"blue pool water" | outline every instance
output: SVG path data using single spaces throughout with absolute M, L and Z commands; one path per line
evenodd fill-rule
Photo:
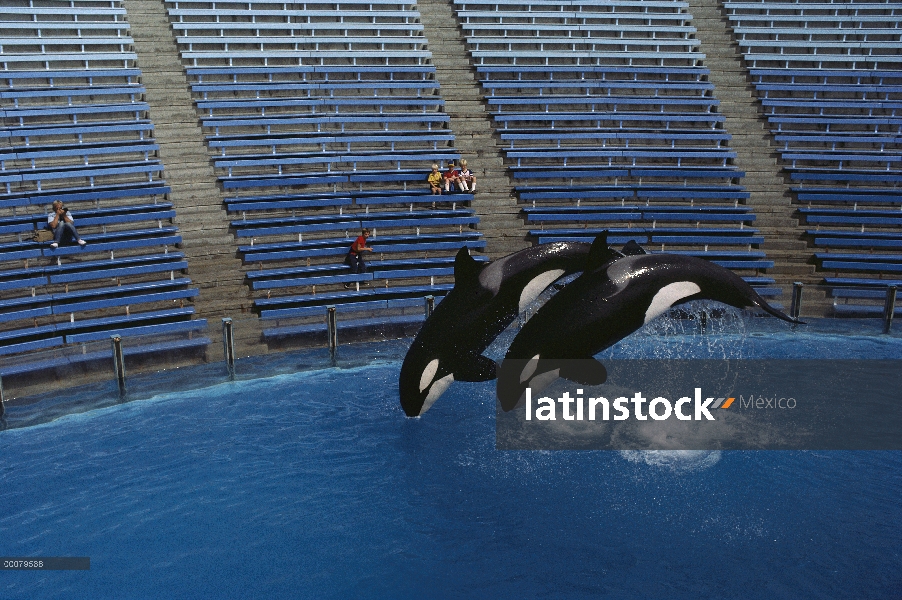
M 902 452 L 503 452 L 494 450 L 494 384 L 454 384 L 423 418 L 406 420 L 398 404 L 395 385 L 407 341 L 342 347 L 335 367 L 321 351 L 239 362 L 239 380 L 223 381 L 221 364 L 130 380 L 132 402 L 118 403 L 109 383 L 8 409 L 8 429 L 0 433 L 0 556 L 90 556 L 91 571 L 0 571 L 0 598 L 898 598 L 902 594 Z M 674 353 L 684 356 L 902 358 L 902 337 L 855 334 L 828 323 L 795 332 L 769 321 L 723 326 L 706 336 L 690 335 L 672 323 L 648 330 L 608 351 L 608 356 Z

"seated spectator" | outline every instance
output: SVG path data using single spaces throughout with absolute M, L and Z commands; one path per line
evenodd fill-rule
M 433 164 L 431 173 L 427 176 L 427 181 L 430 187 L 432 194 L 441 194 L 442 192 L 441 186 L 442 180 L 442 175 L 437 164 Z
M 80 246 L 85 246 L 87 242 L 80 237 L 74 225 L 74 217 L 63 204 L 62 201 L 57 200 L 52 203 L 52 211 L 48 216 L 48 228 L 54 233 L 54 240 L 50 246 L 54 249 L 58 248 L 60 244 L 73 239 Z
M 450 192 L 450 187 L 452 184 L 459 185 L 459 178 L 460 172 L 454 163 L 452 158 L 449 162 L 447 170 L 444 174 L 444 186 L 445 192 Z
M 363 257 L 363 252 L 367 251 L 372 252 L 372 248 L 366 246 L 366 241 L 370 234 L 369 228 L 364 228 L 360 236 L 357 237 L 350 247 L 349 252 L 345 259 L 345 263 L 351 268 L 351 274 L 362 274 L 366 272 L 366 266 Z M 348 289 L 353 285 L 350 283 L 346 283 L 344 287 Z
M 468 191 L 475 194 L 476 188 L 476 179 L 471 170 L 469 170 L 467 160 L 463 159 L 460 164 L 460 173 L 459 178 L 460 186 L 463 191 Z

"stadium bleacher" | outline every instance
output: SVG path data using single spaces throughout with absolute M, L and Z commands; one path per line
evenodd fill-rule
M 175 215 L 154 140 L 124 9 L 117 3 L 61 3 L 57 6 L 36 6 L 29 2 L 6 2 L 0 10 L 0 112 L 3 124 L 0 148 L 0 355 L 27 353 L 0 369 L 0 376 L 110 356 L 109 336 L 120 335 L 129 354 L 204 347 L 210 342 L 203 334 L 207 321 L 194 318 L 192 300 L 199 292 L 183 274 L 188 265 L 183 254 L 173 250 L 181 241 L 177 228 L 171 225 Z M 90 242 L 86 247 L 62 245 L 54 250 L 48 242 L 32 242 L 32 232 L 45 227 L 50 204 L 57 199 L 71 208 L 80 234 Z
M 234 218 L 232 226 L 260 316 L 268 322 L 263 335 L 269 339 L 321 330 L 327 304 L 362 316 L 352 324 L 362 327 L 386 321 L 415 322 L 423 318 L 423 296 L 443 296 L 454 279 L 449 260 L 463 244 L 476 251 L 484 248 L 468 193 L 432 197 L 425 180 L 431 165 L 459 159 L 416 5 L 398 1 L 279 4 L 253 1 L 222 6 L 205 0 L 167 2 L 168 12 L 218 176 L 226 192 L 225 205 Z M 369 243 L 375 250 L 364 275 L 352 274 L 342 261 L 362 226 L 374 231 Z
M 760 270 L 774 266 L 757 247 L 764 239 L 751 226 L 756 218 L 743 204 L 749 195 L 739 183 L 744 174 L 736 169 L 716 97 L 686 2 L 663 0 L 647 2 L 629 0 L 574 2 L 567 0 L 538 0 L 527 3 L 492 0 L 457 0 L 455 8 L 511 170 L 526 221 L 534 241 L 587 240 L 606 228 L 615 244 L 632 239 L 652 250 L 696 254 L 738 271 L 763 292 L 772 279 L 761 276 Z
M 879 314 L 886 287 L 897 279 L 902 257 L 902 126 L 898 113 L 902 106 L 902 30 L 897 26 L 902 6 L 894 2 L 739 2 L 727 0 L 725 6 L 733 31 L 748 66 L 791 182 L 800 220 L 813 247 L 812 256 L 833 296 L 837 315 Z

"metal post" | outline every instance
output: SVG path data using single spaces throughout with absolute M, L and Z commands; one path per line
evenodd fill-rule
M 336 308 L 333 304 L 327 307 L 328 342 L 330 353 L 334 357 L 337 347 L 337 331 L 336 312 Z
M 233 324 L 231 318 L 222 318 L 222 334 L 223 348 L 225 361 L 230 378 L 234 378 L 235 372 L 235 357 L 233 331 Z
M 122 351 L 121 336 L 117 335 L 111 336 L 113 361 L 114 372 L 116 376 L 118 383 L 120 395 L 124 395 L 126 392 L 126 384 L 125 380 L 126 376 L 125 372 L 124 359 Z
M 4 407 L 5 397 L 2 382 L 2 377 L 0 377 L 0 419 L 4 418 L 5 410 L 5 405 Z
M 884 333 L 886 334 L 890 333 L 892 323 L 894 315 L 897 292 L 897 286 L 893 285 L 894 286 L 888 286 L 886 296 L 884 307 L 884 313 L 883 317 L 884 321 Z
M 434 296 L 428 294 L 425 298 L 425 316 L 427 320 L 432 314 L 434 309 Z
M 803 282 L 794 282 L 793 285 L 792 297 L 791 301 L 790 316 L 794 319 L 798 319 L 801 311 Z

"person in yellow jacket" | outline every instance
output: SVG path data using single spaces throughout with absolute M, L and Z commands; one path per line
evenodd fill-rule
M 432 164 L 432 170 L 428 176 L 427 181 L 430 187 L 432 194 L 441 194 L 442 175 L 437 164 Z

